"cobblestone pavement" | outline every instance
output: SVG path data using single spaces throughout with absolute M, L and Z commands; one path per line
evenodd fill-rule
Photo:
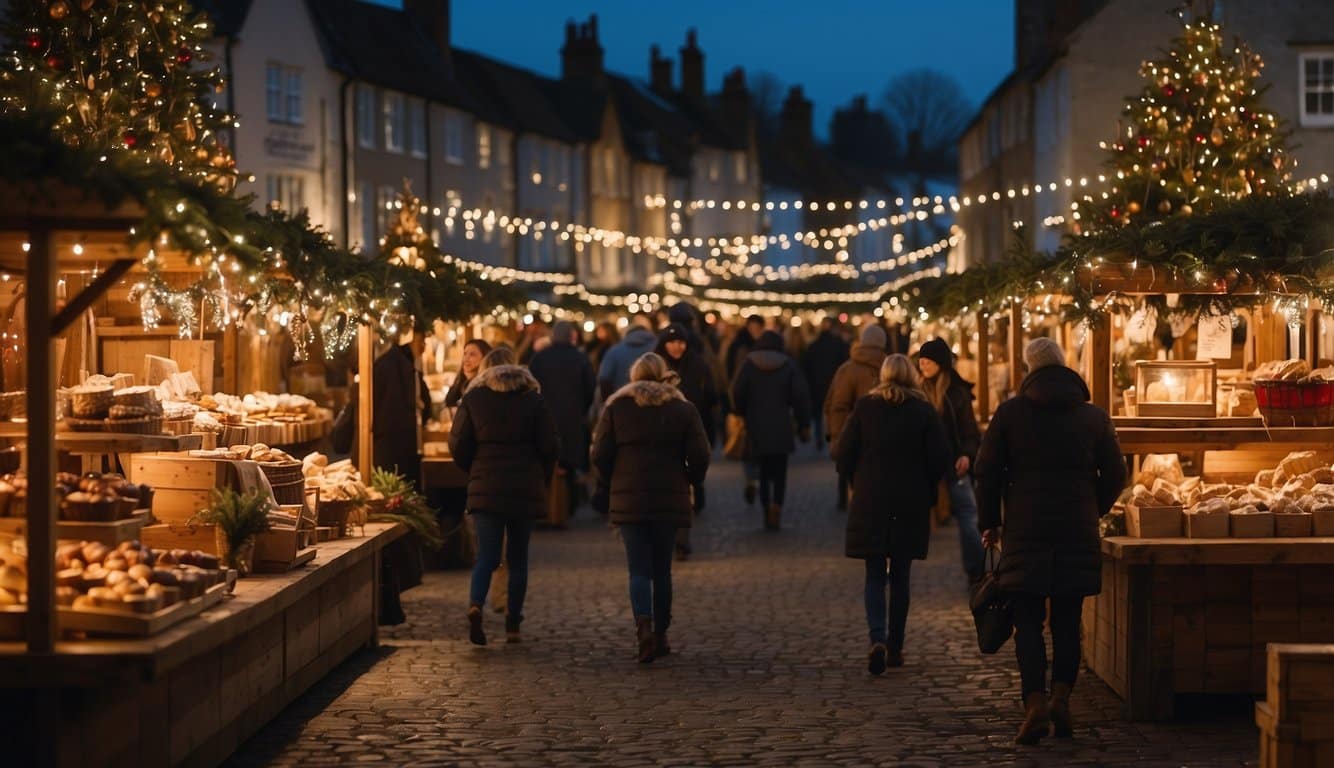
M 875 679 L 866 674 L 860 563 L 841 556 L 844 515 L 834 509 L 832 472 L 827 460 L 795 459 L 782 533 L 763 533 L 759 512 L 742 505 L 737 464 L 720 461 L 708 482 L 710 506 L 693 531 L 696 556 L 675 568 L 676 607 L 672 637 L 675 655 L 644 667 L 635 663 L 623 552 L 614 533 L 585 509 L 565 531 L 541 531 L 535 536 L 524 644 L 506 646 L 500 616 L 487 615 L 492 645 L 479 649 L 466 643 L 466 572 L 428 573 L 426 584 L 403 596 L 410 623 L 384 631 L 380 648 L 351 658 L 243 746 L 232 764 L 309 766 L 372 762 L 400 765 L 797 765 L 1013 766 L 1044 765 L 1237 766 L 1257 764 L 1258 735 L 1244 706 L 1171 725 L 1136 724 L 1120 719 L 1118 698 L 1090 673 L 1081 677 L 1072 706 L 1078 723 L 1075 740 L 1022 749 L 1010 743 L 1020 716 L 1012 645 L 995 657 L 979 656 L 971 630 L 954 529 L 941 529 L 933 538 L 930 559 L 915 566 L 906 651 L 908 665 Z

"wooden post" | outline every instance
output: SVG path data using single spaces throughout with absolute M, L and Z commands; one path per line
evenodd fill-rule
M 987 312 L 983 310 L 979 310 L 976 315 L 978 339 L 978 351 L 977 395 L 979 415 L 983 421 L 989 420 L 990 412 L 990 387 L 989 374 L 990 364 L 989 331 L 989 322 Z
M 26 328 L 28 345 L 26 378 L 28 423 L 27 446 L 27 475 L 29 484 L 27 510 L 28 544 L 28 612 L 27 639 L 29 653 L 48 653 L 54 650 L 57 634 L 54 555 L 55 549 L 55 485 L 56 461 L 55 436 L 55 380 L 52 331 L 55 302 L 56 267 L 49 230 L 31 231 L 27 265 Z
M 1111 340 L 1112 332 L 1110 315 L 1101 318 L 1100 322 L 1090 325 L 1088 332 L 1088 338 L 1090 361 L 1090 382 L 1091 402 L 1112 414 L 1111 399 L 1112 395 L 1111 368 Z
M 373 467 L 372 422 L 373 391 L 372 386 L 375 341 L 373 332 L 369 326 L 362 325 L 358 332 L 358 384 L 356 394 L 358 407 L 357 434 L 357 454 L 353 459 L 364 480 L 369 481 Z
M 1009 364 L 1010 376 L 1009 387 L 1011 392 L 1017 392 L 1024 377 L 1023 360 L 1023 332 L 1022 321 L 1023 309 L 1022 304 L 1016 304 L 1011 307 L 1010 314 L 1009 347 Z

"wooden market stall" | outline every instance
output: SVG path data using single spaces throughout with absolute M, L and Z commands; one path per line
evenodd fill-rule
M 9 475 L 4 507 L 22 517 L 0 517 L 3 592 L 22 603 L 0 608 L 0 715 L 14 726 L 8 752 L 19 764 L 45 765 L 217 763 L 284 706 L 360 647 L 375 643 L 381 550 L 405 532 L 399 524 L 364 525 L 359 536 L 316 544 L 314 561 L 294 570 L 305 530 L 306 503 L 298 498 L 295 528 L 255 543 L 258 562 L 265 541 L 282 572 L 241 579 L 219 565 L 212 534 L 193 536 L 188 547 L 155 554 L 137 542 L 153 516 L 179 514 L 191 497 L 164 485 L 160 503 L 141 485 L 110 508 L 121 513 L 103 522 L 68 518 L 57 488 L 57 471 L 75 456 L 84 469 L 130 468 L 144 460 L 185 463 L 194 459 L 184 452 L 202 445 L 201 435 L 101 431 L 67 432 L 57 417 L 57 392 L 63 382 L 56 354 L 72 325 L 137 267 L 146 249 L 129 247 L 127 235 L 144 214 L 132 204 L 112 209 L 75 189 L 35 185 L 31 188 L 0 187 L 0 269 L 24 281 L 26 359 L 22 417 L 3 423 L 0 438 L 22 444 L 24 504 L 15 504 L 14 477 Z M 136 560 L 154 580 L 148 589 L 110 590 L 113 570 L 128 588 L 135 577 L 118 570 L 111 560 Z M 63 269 L 95 273 L 88 285 L 61 305 L 57 299 Z M 295 486 L 308 485 L 299 463 Z M 71 571 L 71 558 L 90 567 Z

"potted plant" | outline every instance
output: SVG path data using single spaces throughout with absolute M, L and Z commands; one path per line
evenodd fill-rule
M 272 503 L 268 494 L 260 489 L 242 494 L 230 488 L 213 489 L 210 507 L 195 515 L 201 522 L 216 525 L 215 535 L 219 558 L 230 568 L 234 568 L 242 575 L 248 574 L 251 568 L 256 536 L 270 529 L 268 514 Z

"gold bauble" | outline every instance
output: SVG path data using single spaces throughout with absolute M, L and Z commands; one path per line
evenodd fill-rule
M 56 0 L 52 2 L 48 10 L 50 17 L 54 20 L 61 20 L 67 17 L 71 10 L 69 4 L 64 0 Z

